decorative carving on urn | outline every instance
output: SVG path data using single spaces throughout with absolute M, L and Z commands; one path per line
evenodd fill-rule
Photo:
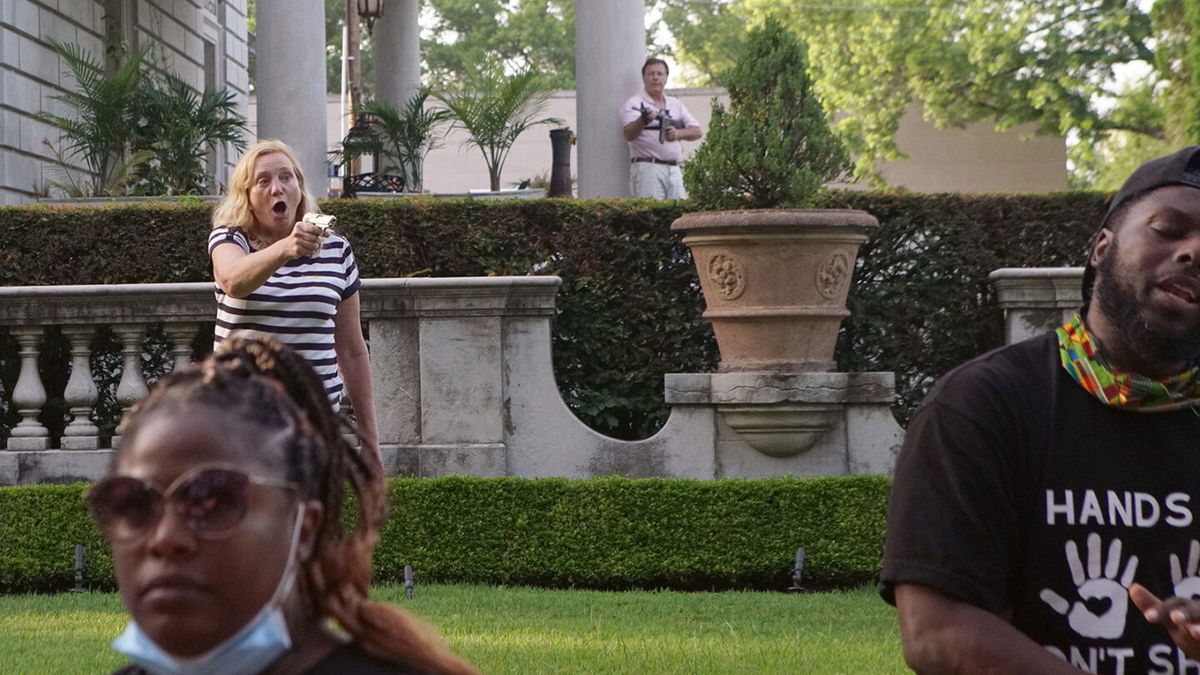
M 842 251 L 834 251 L 828 255 L 822 265 L 818 268 L 816 276 L 816 287 L 819 294 L 827 300 L 833 300 L 843 295 L 847 288 L 851 275 L 853 263 L 848 255 Z
M 742 295 L 745 289 L 745 274 L 741 265 L 732 257 L 722 254 L 718 254 L 710 258 L 708 269 L 709 277 L 714 286 L 720 299 L 728 301 L 737 299 Z

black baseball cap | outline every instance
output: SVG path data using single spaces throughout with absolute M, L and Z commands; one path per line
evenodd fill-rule
M 1126 205 L 1136 201 L 1150 192 L 1159 188 L 1174 185 L 1183 185 L 1200 189 L 1200 144 L 1184 148 L 1170 155 L 1154 159 L 1144 164 L 1134 171 L 1112 198 L 1100 229 L 1107 229 L 1113 215 Z M 1090 301 L 1092 288 L 1095 280 L 1095 271 L 1090 261 L 1092 248 L 1089 247 L 1088 260 L 1085 266 L 1082 285 L 1082 294 L 1085 305 Z

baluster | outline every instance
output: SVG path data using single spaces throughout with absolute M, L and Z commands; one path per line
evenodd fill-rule
M 200 325 L 195 322 L 181 322 L 179 323 L 164 323 L 164 333 L 171 344 L 171 350 L 174 356 L 172 372 L 178 372 L 190 364 L 192 355 L 192 343 Z
M 46 394 L 38 368 L 39 340 L 45 331 L 41 326 L 14 326 L 9 329 L 10 333 L 18 343 L 21 360 L 20 373 L 12 394 L 13 405 L 21 416 L 21 420 L 11 431 L 7 446 L 8 450 L 44 450 L 50 447 L 49 430 L 36 419 L 47 402 Z
M 65 325 L 61 330 L 70 343 L 72 360 L 70 376 L 64 392 L 64 398 L 69 407 L 73 419 L 65 428 L 61 443 L 62 449 L 97 449 L 99 445 L 98 429 L 91 419 L 91 414 L 98 400 L 98 393 L 90 367 L 90 344 L 95 332 L 94 326 L 84 325 Z
M 132 404 L 148 394 L 148 389 L 141 371 L 141 359 L 146 326 L 139 324 L 114 325 L 112 329 L 120 341 L 123 360 L 122 376 L 116 391 L 116 398 L 122 408 L 122 417 L 112 441 L 112 446 L 117 448 L 120 438 L 120 434 L 124 419 Z

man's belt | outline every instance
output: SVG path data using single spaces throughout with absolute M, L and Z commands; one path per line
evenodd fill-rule
M 631 163 L 651 163 L 672 166 L 678 165 L 678 162 L 674 160 L 665 160 L 647 157 L 636 157 L 631 159 Z

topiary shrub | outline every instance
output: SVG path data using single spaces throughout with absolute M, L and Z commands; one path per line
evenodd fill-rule
M 741 208 L 810 207 L 821 185 L 844 177 L 849 165 L 848 152 L 829 127 L 822 104 L 813 92 L 805 45 L 777 21 L 770 18 L 762 26 L 749 32 L 736 66 L 719 78 L 730 94 L 730 111 L 714 100 L 708 138 L 683 169 L 685 185 L 694 204 L 702 210 Z

